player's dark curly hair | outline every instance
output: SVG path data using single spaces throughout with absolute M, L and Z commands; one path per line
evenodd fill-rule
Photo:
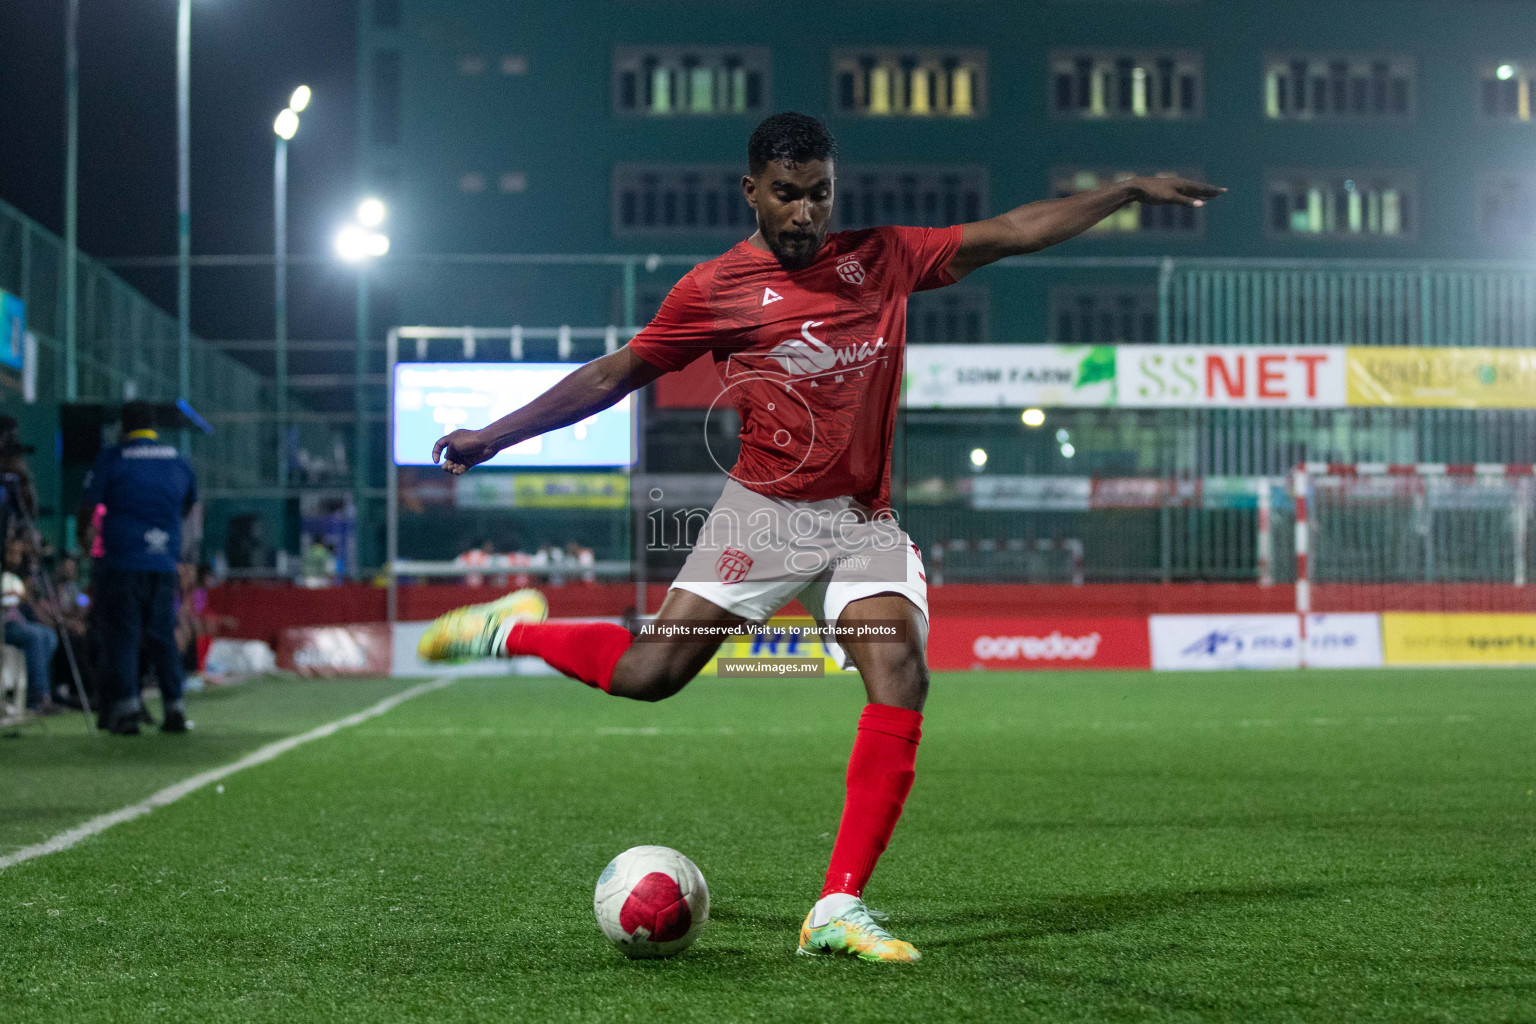
M 748 143 L 749 170 L 754 175 L 760 174 L 770 162 L 800 163 L 812 160 L 834 160 L 837 155 L 837 144 L 825 125 L 816 118 L 795 112 L 773 114 L 761 122 L 754 131 Z

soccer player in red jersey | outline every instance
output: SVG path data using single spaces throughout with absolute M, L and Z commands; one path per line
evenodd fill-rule
M 614 624 L 543 622 L 543 600 L 529 591 L 450 613 L 431 625 L 419 648 L 427 659 L 537 655 L 562 672 L 616 696 L 653 702 L 676 694 L 709 662 L 725 636 L 798 598 L 814 617 L 841 630 L 830 652 L 859 671 L 867 694 L 847 771 L 845 804 L 823 890 L 801 928 L 800 953 L 855 955 L 867 960 L 916 961 L 920 953 L 877 923 L 861 900 L 862 891 L 894 829 L 911 786 L 928 683 L 926 582 L 919 553 L 890 513 L 890 460 L 899 400 L 908 294 L 949 285 L 999 258 L 1036 252 L 1076 236 L 1131 203 L 1201 206 L 1225 190 L 1179 177 L 1135 178 L 1073 196 L 1027 204 L 986 220 L 941 229 L 890 227 L 828 233 L 835 196 L 836 144 L 822 123 L 808 116 L 787 112 L 766 118 L 750 138 L 743 195 L 756 214 L 758 231 L 721 256 L 697 265 L 674 286 L 654 319 L 626 347 L 579 368 L 530 404 L 478 430 L 456 430 L 437 441 L 433 458 L 458 475 L 510 446 L 585 419 L 661 376 L 708 355 L 742 420 L 740 457 L 655 621 L 713 635 L 669 636 L 666 629 L 640 635 Z

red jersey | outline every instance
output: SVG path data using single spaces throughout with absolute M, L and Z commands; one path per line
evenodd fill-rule
M 773 254 L 743 241 L 718 258 L 697 265 L 670 291 L 655 318 L 629 344 L 637 356 L 671 372 L 708 353 L 741 420 L 741 453 L 731 475 L 750 489 L 772 497 L 811 501 L 848 495 L 875 510 L 889 507 L 891 455 L 903 367 L 908 294 L 954 283 L 946 268 L 961 244 L 961 227 L 940 228 L 885 227 L 829 234 L 813 263 L 800 271 L 786 271 Z

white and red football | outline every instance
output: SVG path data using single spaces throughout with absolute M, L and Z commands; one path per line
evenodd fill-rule
M 594 899 L 595 916 L 605 935 L 629 958 L 669 957 L 691 946 L 708 922 L 709 894 L 705 879 L 695 864 L 680 852 L 663 846 L 646 845 L 632 848 L 616 856 L 598 878 Z

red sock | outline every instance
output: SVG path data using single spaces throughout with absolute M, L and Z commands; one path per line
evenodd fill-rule
M 629 631 L 618 624 L 599 622 L 546 622 L 542 623 L 516 623 L 509 632 L 503 656 L 537 656 L 562 673 L 607 692 L 617 663 L 634 639 Z
M 868 704 L 861 716 L 847 772 L 845 805 L 821 896 L 837 893 L 860 895 L 889 841 L 915 777 L 915 756 L 920 739 L 921 713 L 884 704 Z

